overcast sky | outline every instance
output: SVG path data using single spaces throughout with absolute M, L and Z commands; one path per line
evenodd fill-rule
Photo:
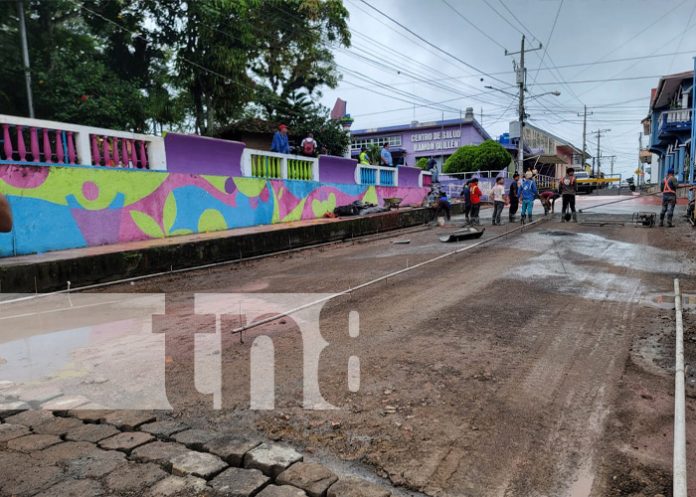
M 602 155 L 616 155 L 615 172 L 632 175 L 637 163 L 638 140 L 641 119 L 647 115 L 650 91 L 661 75 L 691 70 L 696 52 L 696 0 L 503 0 L 365 0 L 434 45 L 460 59 L 456 60 L 421 41 L 359 0 L 343 0 L 349 11 L 353 45 L 350 49 L 336 49 L 336 59 L 344 78 L 336 89 L 324 91 L 323 103 L 331 107 L 338 96 L 348 101 L 348 111 L 355 120 L 354 129 L 441 119 L 443 110 L 445 119 L 459 117 L 459 108 L 474 107 L 477 117 L 493 137 L 508 131 L 508 122 L 517 118 L 517 98 L 483 88 L 488 84 L 516 94 L 511 56 L 505 56 L 504 49 L 519 51 L 522 32 L 527 34 L 529 48 L 544 44 L 542 50 L 528 53 L 526 58 L 528 89 L 532 95 L 555 90 L 562 92 L 560 97 L 546 96 L 528 102 L 529 122 L 582 147 L 582 117 L 576 116 L 588 105 L 588 132 L 604 128 L 613 130 L 601 138 Z M 637 77 L 649 78 L 608 82 L 576 83 L 580 81 Z M 596 136 L 589 135 L 588 146 L 592 154 L 596 154 Z M 602 169 L 608 173 L 610 159 L 604 159 Z M 614 59 L 637 58 L 641 59 L 618 62 Z M 584 63 L 593 65 L 564 67 Z M 676 52 L 686 53 L 664 56 Z

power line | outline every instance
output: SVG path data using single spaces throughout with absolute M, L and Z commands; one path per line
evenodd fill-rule
M 463 20 L 492 42 L 497 45 L 504 50 L 507 48 L 499 42 L 485 31 L 479 27 L 467 18 L 458 10 L 449 3 L 448 0 L 441 0 L 446 5 L 453 11 Z
M 541 67 L 548 51 L 548 48 L 557 24 L 560 13 L 564 3 L 564 0 L 560 0 L 560 1 L 552 27 L 546 42 L 544 51 L 541 57 L 540 63 L 533 81 L 532 85 L 535 84 Z

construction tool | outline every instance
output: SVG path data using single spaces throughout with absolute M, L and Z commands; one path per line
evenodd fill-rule
M 485 231 L 485 228 L 477 229 L 473 227 L 466 227 L 446 235 L 440 236 L 439 239 L 441 242 L 446 243 L 454 242 L 472 239 L 477 239 L 481 237 Z

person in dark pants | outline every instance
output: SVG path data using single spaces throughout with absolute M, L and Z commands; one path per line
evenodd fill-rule
M 493 225 L 501 226 L 501 217 L 504 207 L 506 198 L 504 186 L 504 177 L 498 177 L 494 186 L 489 194 L 489 198 L 494 202 L 494 209 L 492 221 Z
M 662 187 L 663 196 L 662 199 L 662 210 L 660 216 L 660 221 L 659 226 L 664 226 L 665 215 L 667 215 L 667 223 L 668 227 L 674 227 L 672 222 L 674 209 L 676 205 L 676 193 L 678 186 L 678 182 L 674 175 L 674 170 L 670 168 L 667 172 L 667 176 L 664 180 Z
M 470 181 L 467 181 L 462 190 L 460 195 L 463 200 L 464 204 L 464 213 L 466 220 L 466 224 L 470 224 L 471 220 L 470 219 L 471 204 L 470 189 Z
M 513 180 L 510 186 L 508 196 L 510 204 L 509 209 L 509 220 L 511 223 L 514 222 L 515 216 L 519 206 L 519 173 L 515 172 L 513 175 Z
M 577 215 L 575 205 L 577 190 L 577 185 L 576 178 L 574 175 L 574 168 L 571 167 L 566 169 L 566 176 L 560 181 L 560 192 L 562 196 L 562 211 L 561 222 L 566 222 L 566 213 L 570 210 L 574 222 L 577 222 Z
M 0 232 L 9 232 L 12 230 L 13 224 L 12 214 L 10 206 L 6 198 L 0 193 Z
M 470 181 L 470 189 L 471 209 L 470 213 L 471 223 L 474 225 L 480 225 L 479 215 L 482 193 L 482 191 L 478 185 L 478 178 L 472 178 Z
M 549 215 L 549 212 L 554 213 L 555 211 L 555 200 L 561 196 L 557 193 L 550 190 L 542 191 L 539 196 L 541 200 L 542 206 L 544 207 L 545 215 Z
M 451 206 L 446 193 L 444 191 L 440 191 L 437 202 L 436 217 L 440 216 L 443 211 L 448 222 L 451 218 Z

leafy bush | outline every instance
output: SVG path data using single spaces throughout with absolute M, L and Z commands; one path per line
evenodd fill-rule
M 416 162 L 415 166 L 423 170 L 426 170 L 427 168 L 428 162 L 428 158 L 422 157 L 416 161 Z
M 444 165 L 444 171 L 448 173 L 471 172 L 475 171 L 500 170 L 508 166 L 512 159 L 510 155 L 503 146 L 493 140 L 488 140 L 478 145 L 466 145 L 460 148 L 452 155 L 447 159 Z

